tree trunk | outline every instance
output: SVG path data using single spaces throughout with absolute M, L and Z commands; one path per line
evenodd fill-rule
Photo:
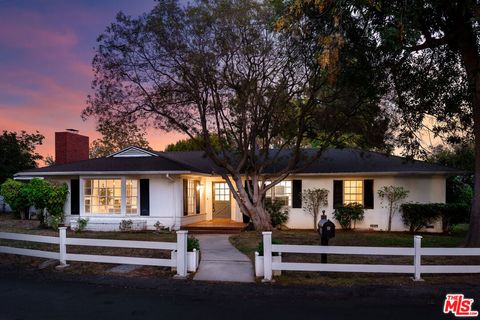
M 266 210 L 264 204 L 264 193 L 263 195 L 259 193 L 258 186 L 257 188 L 253 182 L 253 195 L 250 196 L 245 188 L 244 183 L 240 174 L 236 175 L 232 175 L 232 181 L 228 175 L 221 176 L 228 185 L 233 196 L 239 206 L 242 213 L 250 218 L 254 226 L 255 230 L 264 231 L 272 230 L 272 226 L 270 216 Z
M 460 16 L 456 27 L 458 34 L 455 38 L 465 67 L 469 86 L 469 90 L 472 94 L 472 102 L 474 129 L 475 151 L 474 191 L 474 195 L 470 218 L 469 230 L 466 238 L 465 245 L 469 247 L 480 247 L 480 74 L 479 70 L 480 64 L 480 58 L 478 52 L 476 35 L 473 30 L 470 20 Z
M 388 226 L 388 230 L 389 232 L 391 231 L 392 217 L 393 210 L 392 205 L 390 205 L 389 210 Z
M 265 209 L 263 205 L 256 205 L 258 206 L 253 206 L 254 210 L 250 211 L 249 214 L 251 218 L 255 228 L 255 230 L 259 230 L 266 231 L 272 230 L 272 227 L 270 217 L 268 213 Z

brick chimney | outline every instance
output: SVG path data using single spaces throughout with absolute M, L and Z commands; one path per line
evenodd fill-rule
M 55 164 L 62 164 L 89 159 L 89 137 L 78 134 L 78 130 L 68 129 L 63 132 L 55 132 Z

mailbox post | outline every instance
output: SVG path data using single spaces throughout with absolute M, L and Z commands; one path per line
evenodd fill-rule
M 322 213 L 321 218 L 318 224 L 318 230 L 321 240 L 321 245 L 324 246 L 328 246 L 329 239 L 335 237 L 335 224 L 329 220 L 325 214 L 325 210 L 323 210 Z M 321 254 L 321 263 L 327 263 L 327 254 Z

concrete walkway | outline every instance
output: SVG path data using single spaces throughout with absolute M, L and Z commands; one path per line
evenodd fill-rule
M 199 239 L 200 245 L 201 259 L 198 271 L 194 276 L 194 280 L 213 281 L 248 282 L 254 282 L 254 273 L 253 266 L 249 258 L 229 243 L 229 235 L 220 235 L 199 235 L 195 236 Z

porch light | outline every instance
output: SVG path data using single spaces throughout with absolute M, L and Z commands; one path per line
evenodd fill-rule
M 204 185 L 201 183 L 197 184 L 197 188 L 196 186 L 197 191 L 200 191 L 201 189 Z

